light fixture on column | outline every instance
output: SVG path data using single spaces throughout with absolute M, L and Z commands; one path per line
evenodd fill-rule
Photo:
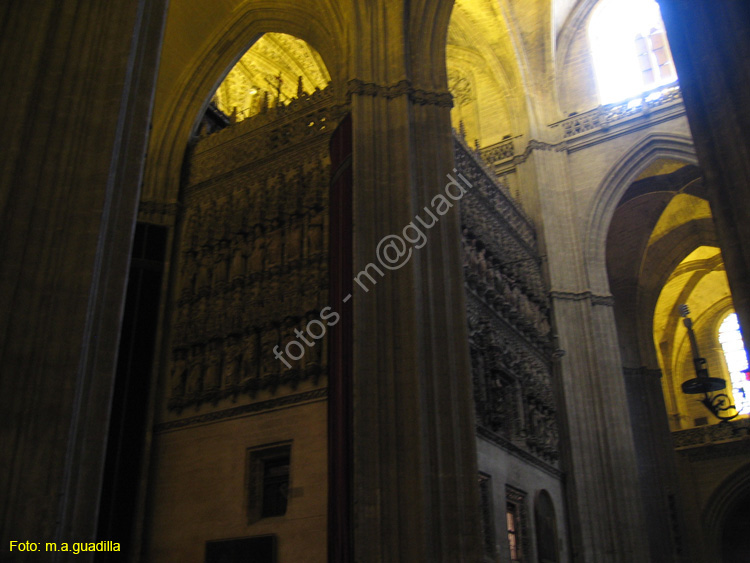
M 692 351 L 694 368 L 696 373 L 696 377 L 682 383 L 682 391 L 686 394 L 704 394 L 704 398 L 699 401 L 716 417 L 723 421 L 733 420 L 739 414 L 730 397 L 725 393 L 713 394 L 717 391 L 721 391 L 726 388 L 726 381 L 721 378 L 710 377 L 706 365 L 706 360 L 700 356 L 698 346 L 692 326 L 692 321 L 689 317 L 689 310 L 687 304 L 679 305 L 679 310 L 688 333 Z

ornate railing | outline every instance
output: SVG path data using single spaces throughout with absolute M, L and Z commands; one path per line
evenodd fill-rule
M 497 163 L 513 158 L 515 155 L 513 139 L 507 139 L 497 143 L 480 149 L 480 154 L 483 160 L 491 166 Z
M 652 90 L 619 103 L 600 106 L 592 110 L 579 114 L 573 115 L 563 120 L 553 124 L 549 127 L 562 127 L 564 139 L 570 138 L 601 129 L 605 129 L 611 125 L 629 118 L 641 115 L 646 115 L 656 108 L 679 102 L 683 99 L 679 87 L 676 83 Z
M 709 445 L 719 443 L 745 438 L 750 436 L 750 419 L 746 418 L 742 418 L 731 421 L 712 425 L 701 426 L 694 428 L 672 432 L 672 437 L 675 448 L 685 448 Z
M 288 104 L 282 104 L 266 108 L 259 112 L 239 120 L 227 127 L 212 133 L 200 141 L 201 146 L 211 146 L 223 143 L 232 138 L 246 134 L 251 131 L 270 125 L 274 128 L 287 123 L 300 121 L 300 116 L 306 112 L 315 112 L 324 108 L 329 108 L 333 106 L 333 90 L 330 85 L 322 90 L 317 90 L 311 94 L 305 94 L 301 97 L 292 99 Z M 306 126 L 310 124 L 302 124 Z

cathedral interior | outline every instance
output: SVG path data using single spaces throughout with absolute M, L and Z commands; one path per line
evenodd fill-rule
M 63 0 L 34 3 L 10 2 L 1 8 L 0 60 L 7 135 L 0 156 L 0 407 L 3 561 L 338 563 L 720 563 L 750 561 L 750 378 L 743 327 L 750 326 L 750 4 L 731 0 L 129 0 L 112 3 Z M 76 554 L 66 548 L 87 542 L 101 546 Z

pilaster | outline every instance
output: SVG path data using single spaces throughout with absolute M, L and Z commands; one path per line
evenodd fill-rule
M 2 100 L 8 126 L 8 149 L 0 155 L 0 306 L 0 409 L 3 413 L 0 509 L 5 550 L 10 539 L 36 541 L 90 541 L 94 538 L 114 368 L 130 250 L 166 2 L 89 3 L 69 0 L 52 3 L 14 3 L 4 11 L 6 20 L 0 46 L 3 56 L 0 69 L 6 81 Z
M 369 268 L 377 281 L 364 288 L 354 283 L 353 307 L 354 529 L 354 561 L 473 562 L 480 560 L 479 495 L 463 283 L 460 255 L 460 234 L 457 204 L 426 232 L 426 243 L 420 248 L 409 244 L 410 257 L 397 267 L 387 268 L 378 258 L 377 247 L 389 234 L 404 238 L 404 228 L 418 216 L 430 221 L 424 210 L 436 195 L 443 193 L 454 164 L 449 113 L 451 103 L 444 77 L 442 89 L 415 79 L 406 63 L 409 37 L 399 39 L 393 35 L 410 15 L 401 2 L 389 2 L 386 14 L 379 5 L 362 6 L 368 24 L 357 41 L 369 56 L 359 55 L 355 77 L 349 81 L 353 120 L 353 227 L 355 276 Z M 368 44 L 389 45 L 389 54 Z M 384 275 L 376 274 L 371 265 L 376 265 Z M 423 67 L 432 61 L 419 61 Z
M 576 197 L 569 179 L 568 160 L 565 145 L 533 141 L 528 144 L 524 160 L 519 166 L 519 177 L 534 180 L 534 184 L 521 185 L 521 191 L 527 191 L 528 210 L 538 227 L 541 253 L 546 256 L 558 347 L 565 352 L 560 361 L 557 384 L 567 445 L 560 446 L 568 479 L 568 494 L 573 530 L 573 561 L 614 562 L 648 561 L 648 554 L 638 478 L 636 453 L 617 337 L 612 298 L 607 287 L 590 286 L 590 266 L 583 258 L 583 232 L 576 208 Z

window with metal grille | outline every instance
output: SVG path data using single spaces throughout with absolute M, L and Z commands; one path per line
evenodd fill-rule
M 276 517 L 285 515 L 287 511 L 289 495 L 291 468 L 291 444 L 286 443 L 258 447 L 249 449 L 247 459 L 247 490 L 248 521 L 252 523 L 262 518 Z
M 522 561 L 522 551 L 520 542 L 520 538 L 518 518 L 518 508 L 516 504 L 511 502 L 506 502 L 506 520 L 508 537 L 511 561 L 516 562 Z
M 263 461 L 263 484 L 261 518 L 265 517 L 280 516 L 286 513 L 289 485 L 289 455 L 287 453 L 281 456 L 269 459 Z
M 514 563 L 520 563 L 528 560 L 530 549 L 526 532 L 526 510 L 525 506 L 526 492 L 506 484 L 506 523 L 508 542 L 510 554 L 510 560 Z

